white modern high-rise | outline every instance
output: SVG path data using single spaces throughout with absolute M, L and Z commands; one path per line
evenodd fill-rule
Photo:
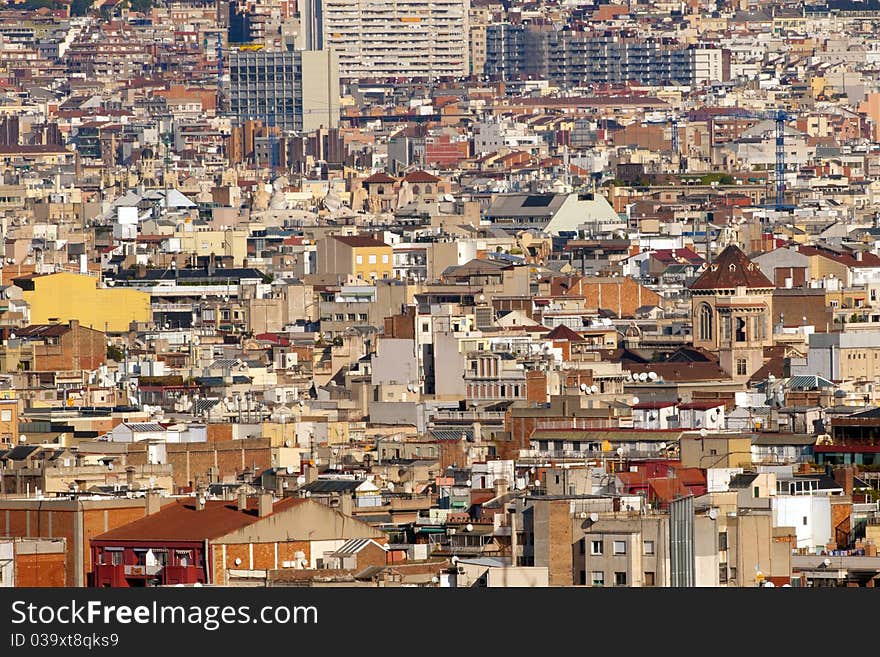
M 333 49 L 338 55 L 340 79 L 368 78 L 467 76 L 469 67 L 468 40 L 468 22 L 469 0 L 302 0 L 300 9 L 305 48 L 311 50 Z

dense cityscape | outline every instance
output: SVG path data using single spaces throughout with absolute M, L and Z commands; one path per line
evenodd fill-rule
M 9 0 L 0 14 L 0 587 L 873 587 L 880 579 L 880 179 L 880 1 L 634 0 L 630 1 L 476 0 Z

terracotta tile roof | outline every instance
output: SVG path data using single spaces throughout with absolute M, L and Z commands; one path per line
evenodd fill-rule
M 334 236 L 336 240 L 350 247 L 356 248 L 361 247 L 384 247 L 389 245 L 369 235 L 357 235 L 355 236 Z
M 387 184 L 392 184 L 398 181 L 396 179 L 383 172 L 378 172 L 366 178 L 361 182 L 364 184 L 382 183 Z
M 421 170 L 408 173 L 404 176 L 404 181 L 411 183 L 435 183 L 440 182 L 440 178 L 439 178 Z
M 729 289 L 738 287 L 755 288 L 774 288 L 775 286 L 761 271 L 759 267 L 754 263 L 735 245 L 729 245 L 718 256 L 696 281 L 692 284 L 690 289 L 697 290 Z
M 564 324 L 560 324 L 546 335 L 543 339 L 554 341 L 566 341 L 576 343 L 582 343 L 586 341 L 585 339 L 573 330 Z
M 250 498 L 247 511 L 238 511 L 236 501 L 221 500 L 217 501 L 208 500 L 203 510 L 197 510 L 195 499 L 180 499 L 163 507 L 160 511 L 95 537 L 94 540 L 143 541 L 168 540 L 191 541 L 217 538 L 255 523 L 262 519 L 257 515 L 257 500 Z M 291 497 L 275 502 L 273 506 L 273 514 L 307 502 L 305 499 Z

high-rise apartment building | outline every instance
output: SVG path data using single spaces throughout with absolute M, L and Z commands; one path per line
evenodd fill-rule
M 331 49 L 338 53 L 340 79 L 393 78 L 400 77 L 431 78 L 468 75 L 469 63 L 468 45 L 469 39 L 469 0 L 401 0 L 391 3 L 380 0 L 303 0 L 300 9 L 305 48 L 314 50 Z
M 321 128 L 332 128 L 338 126 L 339 110 L 339 84 L 338 63 L 334 52 L 328 51 L 234 51 L 229 56 L 230 85 L 229 94 L 229 111 L 238 124 L 251 120 L 260 121 L 266 126 L 289 130 L 308 132 Z
M 486 59 L 484 73 L 504 80 L 523 76 L 545 78 L 555 83 L 569 87 L 595 83 L 619 83 L 636 82 L 655 85 L 673 83 L 693 85 L 712 80 L 725 80 L 729 78 L 729 53 L 720 48 L 697 44 L 686 47 L 662 44 L 648 40 L 575 30 L 559 30 L 549 25 L 516 25 L 501 23 L 488 25 L 486 37 Z

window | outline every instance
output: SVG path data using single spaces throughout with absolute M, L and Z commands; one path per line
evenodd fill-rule
M 614 574 L 615 586 L 627 586 L 627 572 L 615 572 Z
M 356 320 L 356 314 L 352 313 L 349 313 L 347 316 L 347 321 L 352 322 Z
M 361 255 L 357 255 L 356 254 L 355 259 L 356 264 L 360 265 L 363 264 L 363 256 Z
M 578 541 L 579 554 L 584 555 L 585 553 L 585 547 L 586 539 L 580 539 L 582 540 Z
M 429 332 L 429 323 L 425 322 L 423 322 L 422 325 L 422 332 L 425 333 Z
M 615 540 L 613 543 L 613 555 L 622 555 L 626 554 L 626 542 L 622 541 Z
M 603 555 L 603 544 L 601 540 L 595 540 L 591 542 L 591 555 Z
M 699 317 L 699 340 L 710 341 L 713 339 L 713 316 L 711 307 L 705 303 L 700 306 Z
M 122 564 L 122 557 L 123 555 L 121 551 L 113 551 L 111 554 L 111 565 L 117 566 Z
M 728 566 L 726 562 L 721 562 L 723 563 L 719 563 L 719 582 L 724 583 L 728 582 Z
M 344 321 L 344 314 L 340 313 L 336 313 L 338 314 L 335 314 L 335 320 L 338 321 Z
M 718 550 L 723 551 L 728 550 L 728 535 L 726 531 L 724 532 L 719 532 L 719 545 Z
M 743 376 L 747 374 L 747 359 L 736 359 L 736 375 Z
M 802 524 L 805 526 L 809 525 L 808 524 L 808 518 L 807 516 L 803 516 L 802 519 Z
M 735 566 L 730 566 L 729 569 L 729 579 L 732 581 L 736 579 L 737 574 L 737 570 Z
M 388 264 L 389 262 L 389 257 L 387 254 L 383 254 L 382 257 L 382 263 L 384 264 Z
M 647 587 L 651 587 L 655 586 L 655 572 L 644 572 L 644 585 Z
M 374 254 L 370 254 L 372 255 L 368 255 L 368 263 L 371 264 L 376 264 L 377 262 L 377 256 Z
M 646 540 L 643 545 L 644 547 L 644 555 L 652 555 L 655 553 L 654 540 Z
M 11 410 L 3 410 L 0 414 L 0 418 L 3 422 L 7 422 L 11 421 L 12 417 L 12 413 Z
M 365 313 L 360 313 L 358 316 L 358 320 L 362 322 L 366 322 L 368 319 L 368 315 Z
M 592 571 L 591 576 L 592 586 L 596 586 L 600 587 L 604 586 L 604 571 Z

